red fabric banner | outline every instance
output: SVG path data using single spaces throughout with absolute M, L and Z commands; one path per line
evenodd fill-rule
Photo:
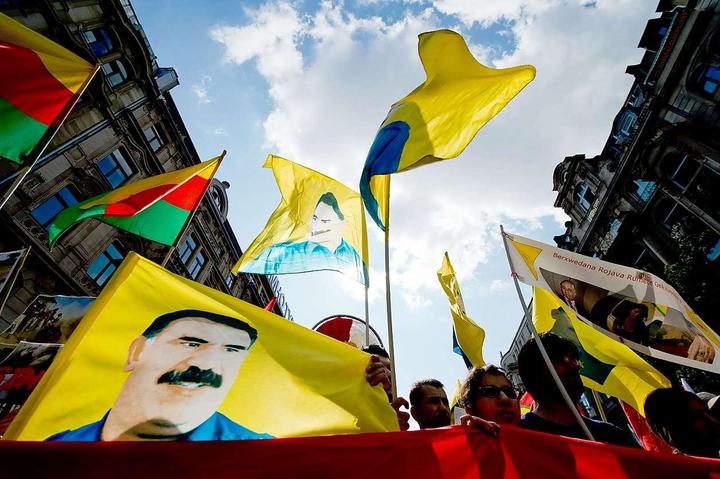
M 668 478 L 699 479 L 720 478 L 720 460 L 714 460 L 648 452 L 559 437 L 504 426 L 498 439 L 458 426 L 436 430 L 252 441 L 176 443 L 51 443 L 0 441 L 1 477 L 42 477 L 63 478 L 96 477 L 126 479 L 147 478 L 292 478 L 430 478 L 463 479 L 565 478 L 569 479 L 620 478 Z

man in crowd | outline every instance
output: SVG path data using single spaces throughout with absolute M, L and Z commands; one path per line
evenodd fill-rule
M 565 402 L 561 393 L 547 368 L 535 338 L 531 338 L 521 349 L 518 359 L 519 372 L 524 385 L 538 405 L 535 411 L 525 414 L 520 422 L 522 427 L 548 433 L 586 439 L 584 432 L 577 422 L 576 417 Z M 541 339 L 553 366 L 574 404 L 578 402 L 584 390 L 580 375 L 581 365 L 579 359 L 579 350 L 572 342 L 553 333 L 542 333 Z M 630 433 L 606 422 L 598 421 L 583 417 L 586 426 L 597 441 L 623 446 L 639 447 Z
M 402 407 L 409 408 L 409 403 L 405 398 L 399 397 L 393 400 L 392 395 L 392 385 L 391 364 L 388 353 L 381 346 L 373 344 L 363 349 L 364 352 L 371 354 L 370 362 L 366 370 L 366 379 L 371 386 L 382 384 L 390 402 L 398 417 L 398 424 L 401 430 L 405 431 L 409 429 L 409 421 L 410 415 L 408 412 L 401 410 Z
M 451 417 L 448 399 L 442 383 L 435 379 L 427 379 L 419 381 L 413 385 L 410 393 L 411 415 L 417 422 L 421 429 L 428 429 L 449 426 L 451 421 Z
M 713 417 L 706 403 L 700 398 L 694 394 L 679 388 L 658 389 L 649 394 L 645 402 L 645 410 L 647 419 L 653 431 L 681 453 L 697 456 L 716 458 L 720 457 L 720 421 Z

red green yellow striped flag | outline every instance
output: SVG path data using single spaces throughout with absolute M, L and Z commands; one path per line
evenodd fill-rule
M 195 207 L 202 198 L 224 155 L 224 154 L 194 166 L 144 179 L 100 195 L 66 209 L 61 212 L 49 227 L 49 243 L 51 248 L 59 237 L 73 225 L 88 218 L 93 218 L 150 240 L 170 246 L 174 244 Z
M 7 16 L 0 13 L 0 156 L 18 164 L 23 163 L 47 132 L 58 128 L 73 105 L 77 97 L 98 69 L 98 65 L 92 65 L 73 53 Z

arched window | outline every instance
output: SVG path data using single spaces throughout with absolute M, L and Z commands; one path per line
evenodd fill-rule
M 631 111 L 625 111 L 619 116 L 615 130 L 615 137 L 617 141 L 621 143 L 626 140 L 630 136 L 631 130 L 637 119 L 637 114 Z
M 711 97 L 715 95 L 720 87 L 720 68 L 716 65 L 704 65 L 697 68 L 693 73 L 691 80 L 691 87 L 701 95 Z
M 576 196 L 580 209 L 585 212 L 588 212 L 595 200 L 595 195 L 589 187 L 585 182 L 582 182 L 577 185 L 576 190 Z
M 123 61 L 116 59 L 103 64 L 102 69 L 107 79 L 111 86 L 116 86 L 121 84 L 125 82 L 128 78 L 127 69 Z
M 91 51 L 95 57 L 101 57 L 113 51 L 115 47 L 115 45 L 109 32 L 104 28 L 97 28 L 95 29 L 87 30 L 82 33 Z

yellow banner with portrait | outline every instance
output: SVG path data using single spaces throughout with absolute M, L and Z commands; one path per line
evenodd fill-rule
M 366 226 L 362 202 L 359 194 L 332 178 L 278 156 L 268 155 L 264 167 L 272 169 L 281 193 L 281 202 L 271 216 L 263 230 L 248 247 L 233 269 L 233 273 L 286 274 L 325 270 L 339 271 L 366 285 L 368 284 L 368 259 Z
M 358 350 L 230 296 L 171 273 L 131 252 L 106 286 L 7 431 L 6 439 L 83 441 L 116 440 L 232 440 L 397 430 L 397 418 L 380 386 L 370 387 L 364 378 L 369 356 Z

